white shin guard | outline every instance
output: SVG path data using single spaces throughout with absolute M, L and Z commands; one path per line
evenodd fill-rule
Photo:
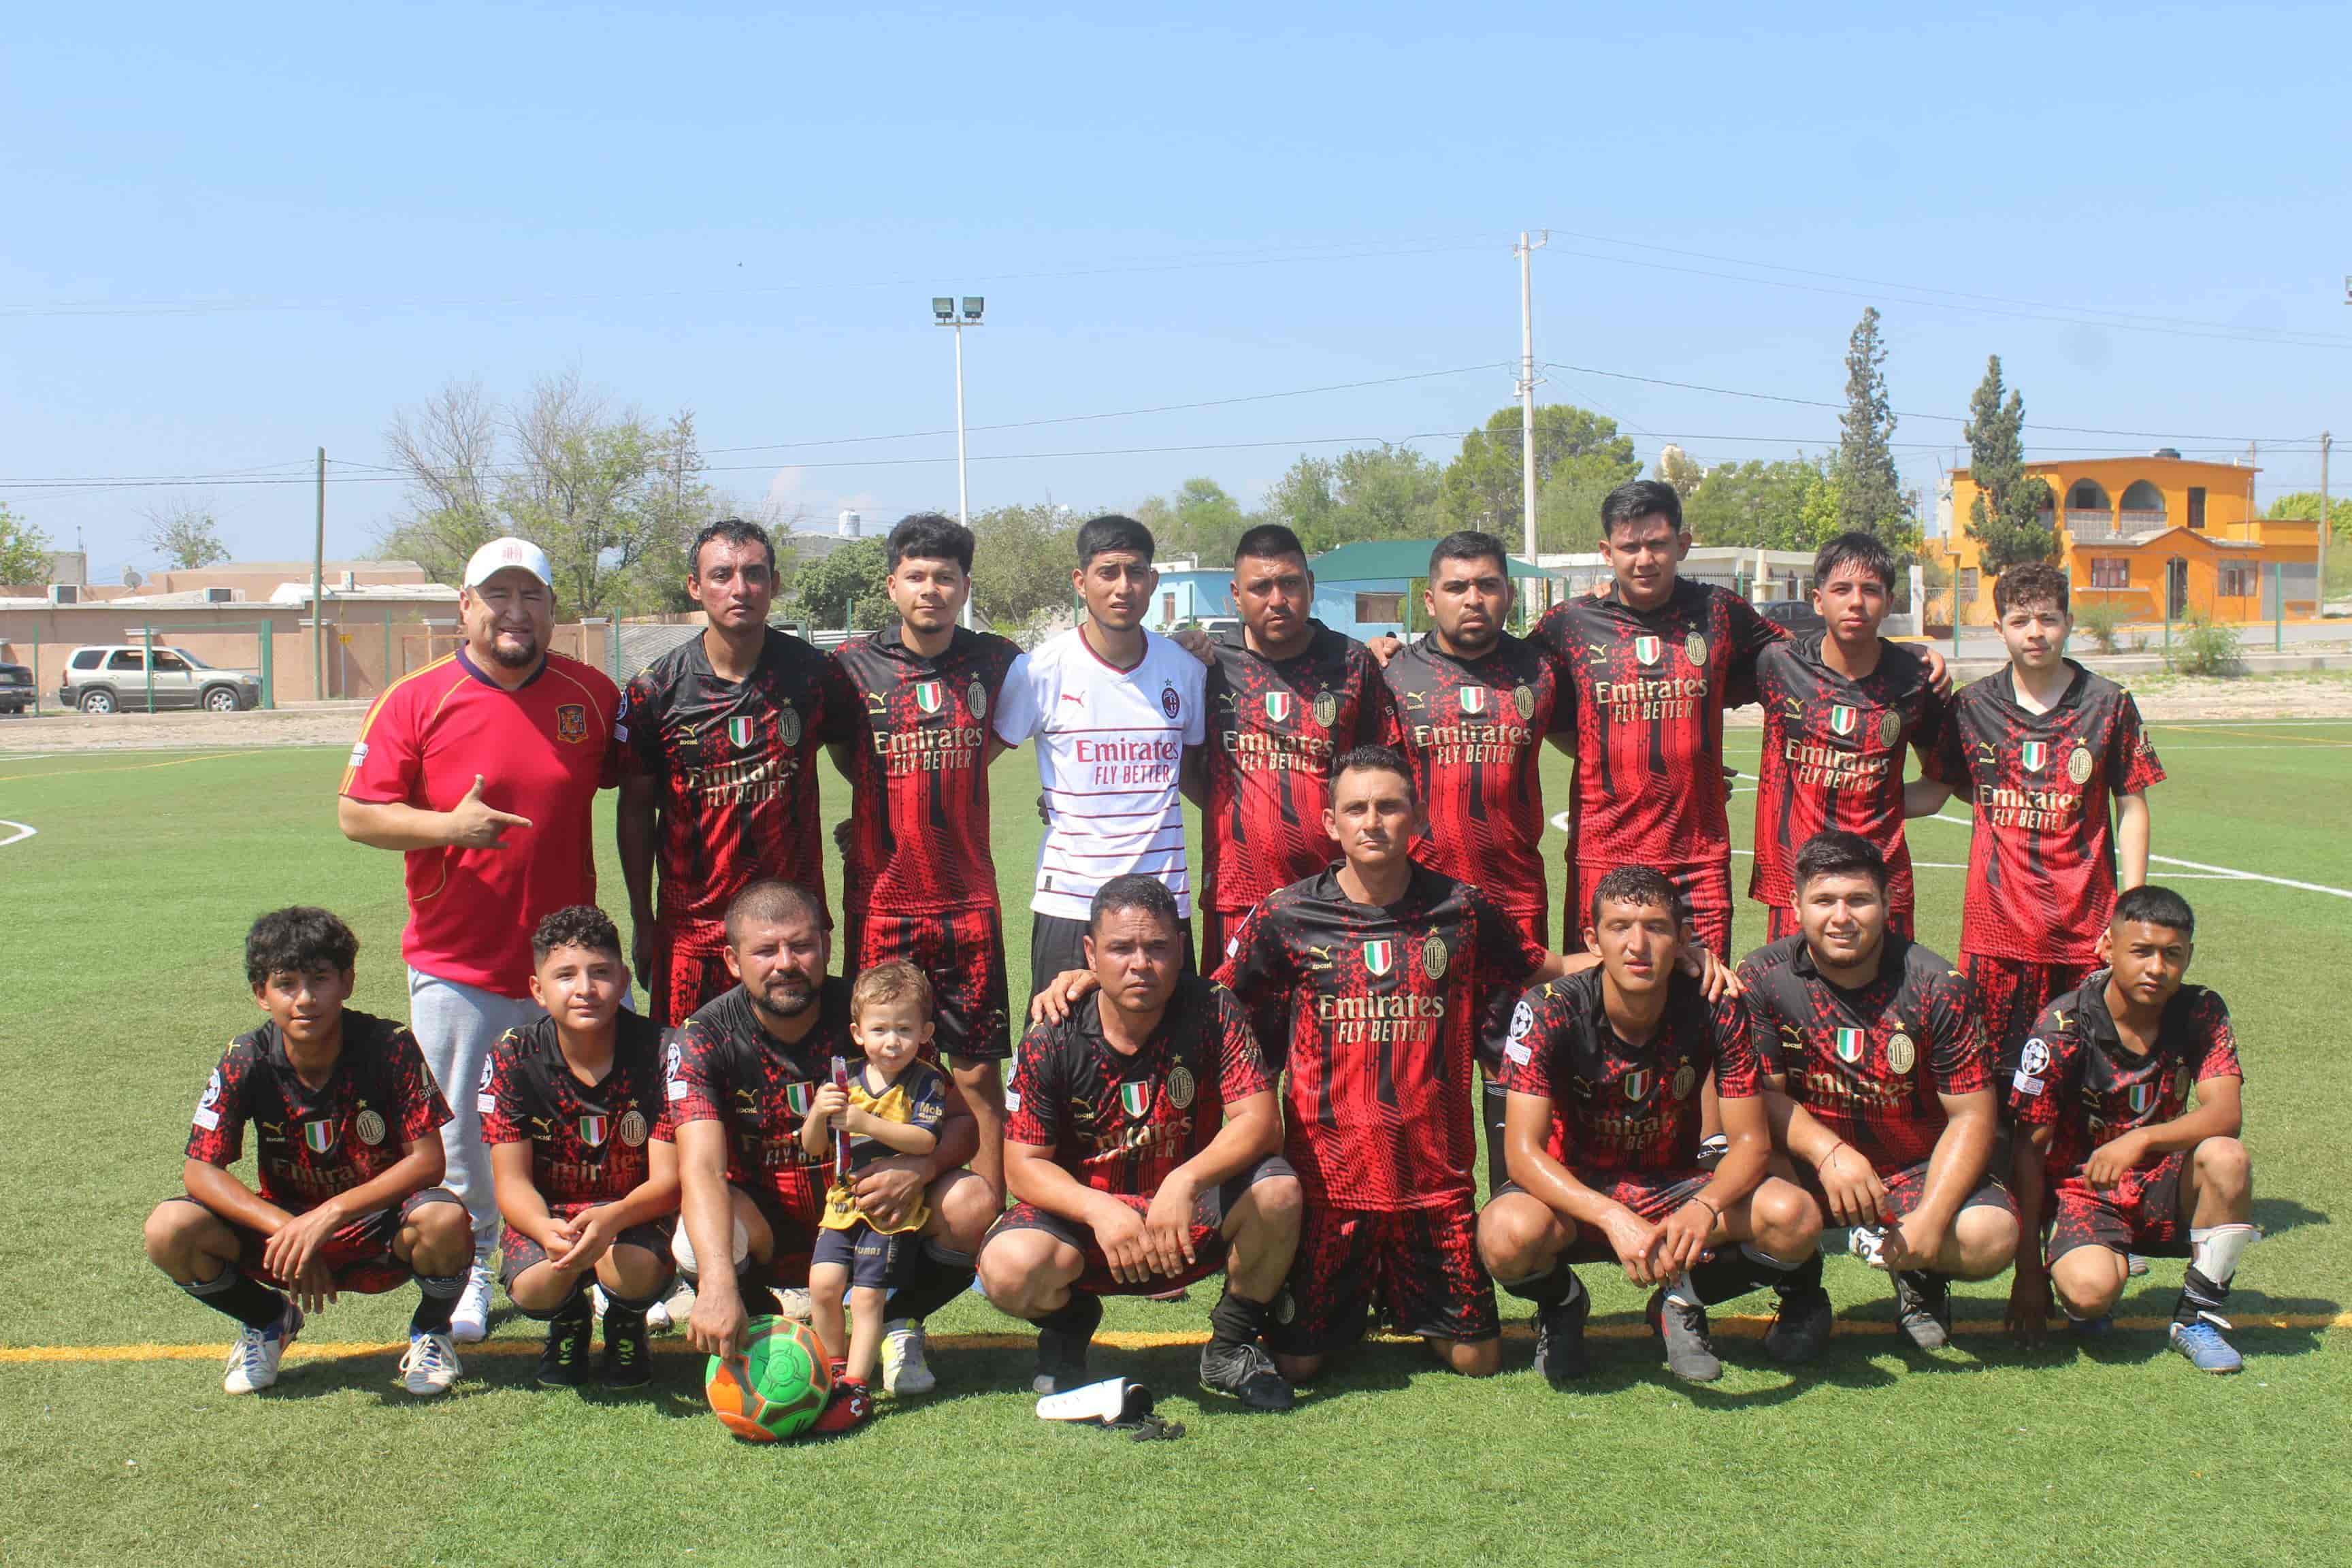
M 2262 1237 L 2259 1229 L 2251 1224 L 2234 1223 L 2210 1227 L 2193 1227 L 2190 1231 L 2190 1266 L 2218 1287 L 2230 1284 L 2243 1251 Z

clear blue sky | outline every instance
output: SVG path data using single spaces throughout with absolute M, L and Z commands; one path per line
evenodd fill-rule
M 1555 232 L 1536 264 L 1537 352 L 1546 361 L 1759 393 L 1835 401 L 1847 332 L 1866 300 L 1882 308 L 1900 410 L 1958 416 L 1991 351 L 2025 392 L 2030 420 L 2161 435 L 2187 449 L 2352 434 L 2350 13 L 2343 6 L 1801 7 L 1802 21 L 1711 3 L 1584 21 L 1562 6 L 780 15 L 771 6 L 43 7 L 13 16 L 0 54 L 0 479 L 299 471 L 322 443 L 332 458 L 381 462 L 386 421 L 451 379 L 478 378 L 496 396 L 574 366 L 618 403 L 696 412 L 717 480 L 749 503 L 776 494 L 883 515 L 954 501 L 951 436 L 787 449 L 723 450 L 940 429 L 952 424 L 948 334 L 931 328 L 934 291 L 985 292 L 988 325 L 968 339 L 970 418 L 979 426 L 1486 367 L 1426 380 L 972 437 L 974 508 L 1050 495 L 1079 508 L 1130 504 L 1196 473 L 1251 501 L 1302 451 L 1462 430 L 1511 400 L 1518 307 L 1510 241 L 1523 226 Z M 142 508 L 187 498 L 212 503 L 242 558 L 293 558 L 309 552 L 311 494 L 303 485 L 0 491 L 102 575 L 144 562 Z M 1675 438 L 1706 463 L 1834 440 L 1829 411 L 1553 371 L 1542 394 L 1620 418 L 1648 459 Z M 330 491 L 330 550 L 369 546 L 398 501 L 387 484 L 338 482 Z M 1956 421 L 1904 419 L 1906 479 L 1927 489 L 1960 436 Z M 2265 453 L 2264 495 L 2316 482 L 2316 455 Z M 2155 437 L 2033 432 L 2043 452 L 2142 448 Z

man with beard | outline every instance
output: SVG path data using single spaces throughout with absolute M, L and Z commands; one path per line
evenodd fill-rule
M 675 1121 L 682 1194 L 676 1259 L 698 1288 L 686 1334 L 705 1353 L 731 1353 L 740 1346 L 750 1300 L 761 1305 L 771 1285 L 803 1288 L 824 1201 L 826 1162 L 804 1152 L 799 1133 L 817 1089 L 831 1082 L 833 1059 L 863 1060 L 850 1032 L 850 981 L 826 977 L 829 940 L 816 898 L 795 885 L 767 879 L 744 889 L 728 908 L 726 963 L 740 984 L 698 1011 L 675 1036 L 666 1056 L 666 1098 Z M 989 1184 L 962 1168 L 975 1149 L 974 1121 L 953 1088 L 933 1152 L 875 1161 L 859 1173 L 855 1187 L 859 1211 L 883 1229 L 924 1203 L 931 1214 L 901 1285 L 947 1300 L 971 1279 L 971 1258 L 998 1206 Z
M 554 616 L 551 568 L 544 552 L 520 538 L 485 543 L 467 563 L 458 602 L 465 645 L 386 688 L 367 713 L 339 790 L 338 826 L 352 841 L 403 853 L 410 914 L 404 934 L 413 1032 L 455 1115 L 441 1130 L 447 1163 L 444 1184 L 467 1206 L 478 1242 L 476 1259 L 453 1319 L 452 1339 L 469 1343 L 485 1336 L 491 1293 L 488 1238 L 498 1235 L 499 1210 L 477 1102 L 492 1044 L 544 1014 L 530 997 L 531 935 L 540 919 L 562 908 L 596 902 L 591 811 L 595 790 L 612 782 L 615 686 L 601 670 L 547 650 Z
M 709 620 L 703 634 L 664 655 L 631 679 L 616 725 L 621 776 L 615 834 L 632 911 L 634 964 L 647 989 L 649 1011 L 658 1025 L 676 1026 L 732 983 L 724 963 L 724 912 L 737 893 L 761 878 L 780 878 L 812 889 L 823 907 L 824 870 L 816 755 L 831 719 L 827 662 L 809 643 L 766 626 L 776 584 L 773 547 L 763 529 L 735 518 L 706 525 L 690 547 L 687 587 Z

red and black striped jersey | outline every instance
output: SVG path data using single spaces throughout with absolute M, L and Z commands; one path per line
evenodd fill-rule
M 2229 1012 L 2219 994 L 2203 986 L 2185 985 L 2166 1005 L 2154 1047 L 2143 1056 L 2126 1048 L 2105 1000 L 2109 971 L 2099 970 L 2079 990 L 2053 1001 L 2038 1020 L 2007 1087 L 2009 1105 L 2017 1122 L 2053 1128 L 2046 1168 L 2053 1181 L 2078 1175 L 2093 1151 L 2127 1132 L 2177 1120 L 2188 1110 L 2192 1086 L 2215 1078 L 2244 1078 Z
M 1574 856 L 1587 865 L 1638 864 L 1662 868 L 1724 863 L 1730 851 L 1721 771 L 1723 710 L 1752 699 L 1756 654 L 1784 635 L 1737 593 L 1680 578 L 1664 603 L 1653 611 L 1624 605 L 1613 582 L 1603 595 L 1577 595 L 1548 611 L 1529 636 L 1562 661 L 1575 724 Z
M 656 788 L 658 912 L 663 921 L 719 921 L 736 893 L 762 878 L 780 878 L 803 885 L 824 901 L 824 883 L 816 755 L 832 719 L 826 700 L 831 687 L 825 658 L 802 639 L 770 628 L 752 672 L 740 683 L 715 675 L 698 636 L 661 657 L 628 682 L 615 729 L 624 775 L 652 779 Z
M 1228 1104 L 1270 1089 L 1272 1081 L 1240 1004 L 1224 987 L 1191 976 L 1180 980 L 1158 1027 L 1132 1055 L 1113 1047 L 1102 1030 L 1098 991 L 1079 1001 L 1063 1022 L 1034 1025 L 1021 1042 L 1017 1067 L 1006 1095 L 1006 1140 L 1052 1151 L 1054 1162 L 1087 1187 L 1105 1194 L 1148 1198 L 1155 1195 L 1170 1173 L 1204 1150 L 1221 1131 Z
M 1412 764 L 1427 820 L 1427 832 L 1414 842 L 1415 858 L 1446 876 L 1474 885 L 1516 916 L 1541 916 L 1549 910 L 1546 875 L 1537 848 L 1546 826 L 1540 773 L 1541 747 L 1548 736 L 1570 732 L 1570 698 L 1553 658 L 1530 641 L 1502 633 L 1494 649 L 1468 659 L 1441 651 L 1427 636 L 1398 651 L 1382 671 L 1390 697 L 1385 737 Z
M 625 1198 L 649 1178 L 648 1142 L 673 1141 L 673 1129 L 663 1079 L 660 1027 L 650 1019 L 625 1008 L 615 1016 L 613 1059 L 604 1076 L 593 1086 L 582 1083 L 563 1057 L 554 1020 L 544 1017 L 505 1034 L 492 1049 L 478 1095 L 484 1143 L 530 1143 L 532 1184 L 552 1214 L 562 1215 Z
M 997 905 L 999 894 L 990 846 L 989 719 L 1019 647 L 1004 637 L 958 627 L 946 651 L 932 659 L 908 647 L 896 626 L 846 642 L 829 655 L 836 683 L 828 742 L 854 789 L 844 863 L 845 907 L 861 912 L 914 915 Z
M 1962 952 L 2022 962 L 2080 964 L 2096 963 L 2098 937 L 2108 926 L 2117 891 L 2110 797 L 2143 792 L 2166 777 L 2132 696 L 2116 684 L 2068 660 L 2073 680 L 2050 711 L 2035 714 L 2019 704 L 2009 668 L 1974 682 L 1957 694 L 1938 748 L 1937 777 L 1970 800 L 1974 819 L 1963 908 Z
M 1762 1089 L 1746 1009 L 1735 996 L 1710 1005 L 1696 978 L 1677 972 L 1671 976 L 1665 1010 L 1652 1037 L 1637 1046 L 1620 1037 L 1606 1011 L 1603 971 L 1596 967 L 1560 977 L 1528 993 L 1518 1005 L 1503 1053 L 1502 1085 L 1507 1091 L 1550 1099 L 1553 1117 L 1549 1152 L 1564 1165 L 1600 1173 L 1688 1172 L 1697 1164 L 1700 1140 L 1698 1088 L 1713 1073 L 1722 1098 L 1753 1098 Z
M 715 1120 L 726 1128 L 730 1153 L 727 1181 L 746 1191 L 768 1193 L 790 1207 L 821 1185 L 831 1155 L 805 1153 L 798 1136 L 817 1089 L 831 1082 L 831 1061 L 863 1062 L 863 1051 L 850 1036 L 849 981 L 829 976 L 816 999 L 817 1022 L 800 1042 L 788 1043 L 769 1033 L 752 1009 L 747 992 L 739 984 L 698 1011 L 672 1035 L 665 1054 L 666 1093 L 674 1126 Z
M 1940 955 L 1890 932 L 1885 938 L 1875 979 L 1851 991 L 1822 976 L 1801 932 L 1779 940 L 1749 954 L 1738 967 L 1751 1020 L 1752 1037 L 1766 1073 L 1785 1078 L 1785 1093 L 1885 1174 L 1928 1159 L 1948 1121 L 1939 1097 L 1989 1091 L 1992 1085 L 1990 1055 L 1974 987 Z
M 257 1192 L 263 1200 L 295 1214 L 374 1179 L 405 1157 L 408 1144 L 436 1131 L 453 1116 L 409 1029 L 395 1022 L 346 1008 L 341 1015 L 341 1047 L 325 1082 L 314 1088 L 302 1080 L 273 1021 L 235 1038 L 200 1094 L 185 1151 L 187 1157 L 226 1169 L 241 1158 L 245 1128 L 256 1132 Z
M 1334 758 L 1359 745 L 1384 742 L 1387 691 L 1379 666 L 1361 644 L 1311 621 L 1312 636 L 1302 653 L 1276 662 L 1249 650 L 1244 629 L 1237 626 L 1214 639 L 1206 689 L 1210 733 L 1205 752 L 1206 803 L 1202 815 L 1205 906 L 1232 912 L 1244 911 L 1276 889 L 1312 875 L 1339 858 L 1340 850 L 1323 827 Z
M 1912 903 L 1913 879 L 1903 824 L 1905 749 L 1916 749 L 1925 767 L 1931 765 L 1948 704 L 1935 693 L 1924 658 L 1908 647 L 1881 640 L 1879 663 L 1868 676 L 1851 680 L 1822 660 L 1822 635 L 1767 645 L 1755 658 L 1755 682 L 1764 711 L 1764 740 L 1759 770 L 1750 898 L 1781 907 L 1792 902 L 1794 856 L 1811 837 L 1832 828 L 1857 833 L 1879 847 L 1890 868 L 1892 902 L 1904 909 Z
M 1522 990 L 1549 956 L 1488 894 L 1418 865 L 1402 899 L 1384 909 L 1358 904 L 1342 892 L 1336 868 L 1268 895 L 1245 919 L 1216 977 L 1241 999 L 1262 1042 L 1283 1042 L 1286 1056 L 1286 1153 L 1312 1203 L 1356 1211 L 1405 1211 L 1449 1205 L 1471 1194 L 1475 1142 L 1472 1110 L 1476 1039 L 1486 1002 L 1498 990 Z

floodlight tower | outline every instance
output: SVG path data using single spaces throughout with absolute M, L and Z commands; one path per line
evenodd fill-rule
M 969 295 L 961 299 L 961 312 L 955 297 L 939 296 L 931 300 L 934 323 L 952 329 L 954 336 L 954 355 L 959 509 L 958 521 L 969 529 L 968 487 L 961 331 L 966 326 L 976 327 L 982 324 L 985 298 Z M 968 627 L 971 623 L 971 605 L 968 594 L 961 615 L 961 623 Z

